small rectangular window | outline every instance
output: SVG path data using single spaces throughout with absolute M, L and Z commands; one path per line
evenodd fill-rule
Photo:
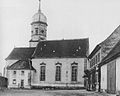
M 93 58 L 94 63 L 92 64 L 95 65 L 95 58 Z
M 100 53 L 98 53 L 98 62 L 100 62 Z
M 24 71 L 21 71 L 21 75 L 24 75 Z
M 95 57 L 96 61 L 95 59 L 97 65 L 97 54 Z
M 13 71 L 13 75 L 16 75 L 16 71 Z
M 16 84 L 16 79 L 13 79 L 13 84 Z
M 35 28 L 35 34 L 38 34 L 38 28 Z

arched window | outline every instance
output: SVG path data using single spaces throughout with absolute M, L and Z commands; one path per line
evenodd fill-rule
M 38 34 L 38 28 L 35 28 L 35 34 Z
M 74 62 L 71 64 L 71 81 L 77 81 L 78 68 L 78 63 Z
M 40 81 L 45 81 L 46 74 L 45 70 L 46 72 L 46 64 L 45 63 L 41 63 L 40 66 Z
M 61 81 L 61 66 L 62 64 L 58 62 L 54 65 L 56 65 L 56 70 L 55 77 L 55 81 Z

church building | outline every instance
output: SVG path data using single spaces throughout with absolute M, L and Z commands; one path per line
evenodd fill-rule
M 33 16 L 33 20 L 31 24 L 31 39 L 29 42 L 29 47 L 23 47 L 17 48 L 19 47 L 14 48 L 7 58 L 6 59 L 6 66 L 4 71 L 5 75 L 8 79 L 8 88 L 44 88 L 48 87 L 53 88 L 79 88 L 84 87 L 85 82 L 84 81 L 83 74 L 84 76 L 84 71 L 87 67 L 87 57 L 89 54 L 89 39 L 87 38 L 78 39 L 58 40 L 47 40 L 47 27 L 48 25 L 46 16 L 41 12 L 41 8 L 40 7 L 41 3 L 40 0 L 39 1 L 39 8 L 37 13 Z

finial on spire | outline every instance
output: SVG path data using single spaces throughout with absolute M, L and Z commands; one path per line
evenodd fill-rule
M 41 11 L 41 0 L 39 0 L 39 10 L 37 11 Z

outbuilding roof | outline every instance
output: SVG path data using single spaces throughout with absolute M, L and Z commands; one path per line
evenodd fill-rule
M 87 57 L 89 50 L 89 39 L 87 38 L 83 39 L 79 39 L 67 40 L 55 40 L 43 41 L 39 42 L 37 46 L 33 55 L 31 56 L 34 58 L 45 58 L 60 57 L 64 57 L 62 58 L 67 57 L 71 57 L 69 58 L 76 57 Z
M 13 64 L 12 65 L 7 67 L 8 70 L 31 70 L 29 69 L 34 70 L 35 70 L 32 65 L 31 62 L 32 61 L 26 60 L 19 60 Z
M 7 58 L 5 59 L 8 60 L 12 60 L 10 59 L 18 60 L 22 60 L 26 59 L 31 58 L 32 55 L 35 49 L 36 48 L 28 47 L 22 47 L 20 48 L 14 48 Z
M 107 63 L 108 62 L 109 62 L 114 59 L 120 56 L 120 39 L 119 41 L 115 46 L 105 58 L 103 59 L 101 65 L 102 63 L 102 65 Z
M 92 58 L 101 47 L 102 58 L 105 58 L 107 55 L 114 47 L 118 42 L 120 39 L 120 25 L 111 33 L 112 34 L 108 36 L 105 40 L 98 44 L 95 48 L 91 53 L 89 56 L 89 58 Z

